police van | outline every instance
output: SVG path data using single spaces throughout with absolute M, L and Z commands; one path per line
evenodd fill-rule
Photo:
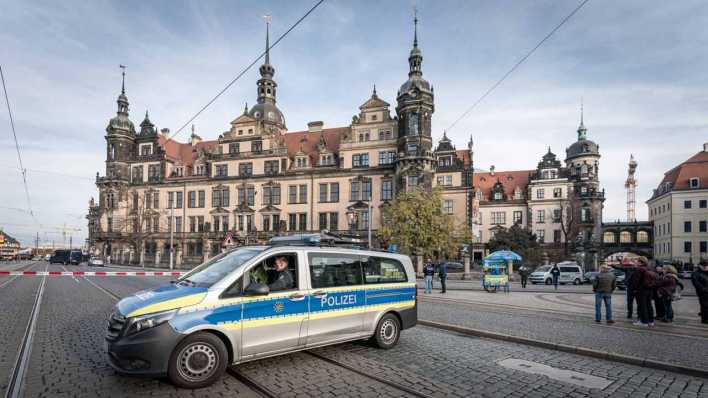
M 389 349 L 396 345 L 401 331 L 416 325 L 417 315 L 415 274 L 410 258 L 399 254 L 323 245 L 314 235 L 314 245 L 272 241 L 267 246 L 244 246 L 216 256 L 169 284 L 152 290 L 142 291 L 121 300 L 110 315 L 106 338 L 109 364 L 122 374 L 167 376 L 175 385 L 186 388 L 201 388 L 221 378 L 226 366 L 306 349 L 361 339 L 370 339 L 378 348 Z

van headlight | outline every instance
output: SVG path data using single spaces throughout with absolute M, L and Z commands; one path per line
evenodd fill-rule
M 139 332 L 159 325 L 172 319 L 178 310 L 176 309 L 167 311 L 155 313 L 137 317 L 129 318 L 128 323 L 128 327 L 125 334 L 126 336 L 134 334 Z

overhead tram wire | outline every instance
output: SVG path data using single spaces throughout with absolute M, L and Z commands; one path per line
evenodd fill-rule
M 12 132 L 17 153 L 18 160 L 22 176 L 27 203 L 29 212 L 33 219 L 37 222 L 37 221 L 33 213 L 26 175 L 26 170 L 23 165 L 19 144 L 17 138 L 13 115 L 12 114 L 6 87 L 2 66 L 0 66 L 0 79 L 2 83 L 4 93 Z
M 583 7 L 590 0 L 584 0 L 557 25 L 534 47 L 528 52 L 492 86 L 478 99 L 459 117 L 444 130 L 450 131 L 455 125 L 463 119 L 473 110 L 490 94 L 499 86 L 524 62 L 539 48 L 558 30 Z
M 323 0 L 319 0 L 300 18 L 286 31 L 265 50 L 246 67 L 217 94 L 193 116 L 169 137 L 172 139 L 195 120 L 199 115 L 211 105 L 251 68 L 262 58 L 263 58 L 268 51 L 273 48 L 291 32 L 296 27 L 306 18 L 319 6 L 325 1 Z

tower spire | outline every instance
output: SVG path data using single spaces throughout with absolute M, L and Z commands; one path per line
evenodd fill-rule
M 125 72 L 126 66 L 121 64 L 121 65 L 118 66 L 122 69 L 122 87 L 121 94 L 125 94 Z
M 414 48 L 417 48 L 418 44 L 417 35 L 417 25 L 418 21 L 417 14 L 417 8 L 418 7 L 414 6 L 414 40 L 413 44 Z
M 264 19 L 266 22 L 266 41 L 265 60 L 265 64 L 270 64 L 269 59 L 269 26 L 272 20 L 272 19 L 271 15 L 266 15 L 265 14 Z
M 587 129 L 584 125 L 584 111 L 583 100 L 581 96 L 581 103 L 580 112 L 581 110 L 580 119 L 580 123 L 577 131 L 578 135 L 578 140 L 585 140 L 587 135 Z

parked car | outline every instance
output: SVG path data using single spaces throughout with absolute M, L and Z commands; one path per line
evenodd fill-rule
M 51 254 L 46 254 L 44 258 L 45 260 L 46 261 L 50 261 L 51 257 Z
M 91 266 L 99 266 L 103 267 L 104 265 L 104 263 L 102 259 L 98 257 L 91 257 L 88 262 L 88 265 Z
M 575 285 L 583 284 L 583 274 L 582 269 L 577 263 L 568 261 L 569 262 L 562 262 L 557 264 L 560 270 L 559 283 L 562 284 L 571 283 Z M 552 265 L 546 265 L 536 269 L 530 276 L 529 279 L 532 284 L 543 283 L 550 285 L 554 281 L 551 273 Z
M 48 263 L 53 264 L 57 263 L 59 264 L 68 265 L 70 262 L 70 251 L 68 250 L 55 250 L 53 254 L 51 256 Z
M 446 262 L 443 264 L 446 264 L 448 273 L 457 272 L 462 272 L 464 271 L 464 267 L 462 263 L 456 262 Z
M 82 252 L 79 250 L 71 250 L 70 254 L 70 258 L 69 260 L 70 264 L 79 265 L 82 261 L 83 257 L 82 256 Z
M 592 271 L 588 271 L 590 272 L 586 272 L 583 277 L 583 283 L 589 284 L 590 282 L 591 284 L 595 277 L 596 278 L 599 273 L 600 272 Z

